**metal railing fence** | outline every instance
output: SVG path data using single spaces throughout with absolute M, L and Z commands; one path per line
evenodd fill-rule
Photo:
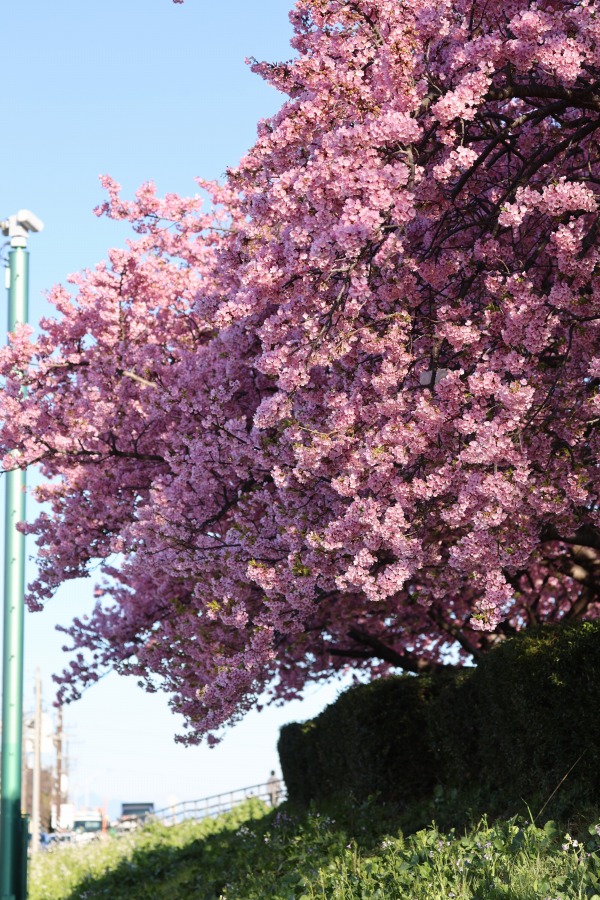
M 251 798 L 257 798 L 275 807 L 287 797 L 284 781 L 278 780 L 276 784 L 267 782 L 212 795 L 195 800 L 184 801 L 140 816 L 128 818 L 126 825 L 129 829 L 151 821 L 160 821 L 168 825 L 176 824 L 190 819 L 199 820 L 229 811 L 244 801 Z

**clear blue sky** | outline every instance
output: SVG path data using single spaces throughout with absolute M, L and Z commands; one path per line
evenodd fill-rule
M 103 198 L 97 175 L 108 172 L 131 194 L 142 181 L 154 179 L 160 192 L 195 193 L 194 176 L 217 178 L 253 144 L 257 121 L 276 112 L 283 98 L 249 71 L 244 58 L 278 60 L 290 57 L 289 0 L 188 0 L 181 6 L 167 0 L 53 0 L 19 0 L 3 10 L 3 68 L 2 163 L 0 169 L 0 219 L 28 207 L 45 221 L 45 231 L 30 238 L 30 322 L 35 325 L 48 310 L 42 293 L 71 273 L 103 259 L 109 246 L 121 245 L 128 232 L 121 225 L 94 217 L 92 210 Z M 161 806 L 263 781 L 277 764 L 275 747 L 281 723 L 311 717 L 336 696 L 339 685 L 313 690 L 305 702 L 249 715 L 216 749 L 185 749 L 172 743 L 178 722 L 168 710 L 165 695 L 147 695 L 131 680 L 111 675 L 64 712 L 71 763 L 71 799 L 77 802 L 107 802 L 114 816 L 121 801 L 152 801 Z M 53 627 L 89 609 L 94 581 L 78 581 L 63 588 L 44 613 L 26 616 L 25 703 L 31 707 L 35 666 L 41 666 L 47 708 L 52 701 L 51 673 L 64 667 L 63 640 Z M 36 511 L 29 501 L 29 517 Z

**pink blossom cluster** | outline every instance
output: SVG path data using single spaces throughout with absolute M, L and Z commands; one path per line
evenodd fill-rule
M 40 338 L 21 327 L 1 354 L 0 444 L 5 467 L 38 465 L 48 480 L 36 492 L 44 510 L 25 530 L 37 537 L 39 576 L 29 590 L 32 609 L 44 603 L 66 579 L 103 571 L 95 613 L 65 628 L 75 656 L 61 679 L 61 697 L 74 697 L 108 666 L 137 677 L 151 690 L 164 689 L 189 726 L 183 741 L 194 742 L 244 713 L 266 690 L 275 701 L 299 697 L 306 682 L 328 678 L 350 665 L 376 676 L 396 667 L 416 672 L 475 659 L 507 635 L 535 623 L 597 615 L 600 584 L 599 468 L 600 294 L 598 241 L 600 8 L 594 0 L 443 0 L 298 0 L 292 12 L 294 59 L 287 63 L 251 65 L 288 98 L 276 116 L 260 124 L 256 143 L 221 185 L 199 182 L 199 196 L 158 198 L 150 184 L 124 202 L 114 181 L 103 179 L 108 198 L 98 212 L 130 222 L 136 235 L 127 246 L 51 293 L 57 317 L 43 322 Z
M 519 226 L 528 214 L 541 211 L 552 217 L 559 217 L 567 213 L 595 213 L 598 207 L 595 192 L 583 183 L 578 181 L 567 182 L 564 175 L 558 180 L 540 190 L 519 187 L 516 192 L 515 202 L 506 204 L 498 218 L 499 224 L 507 226 Z

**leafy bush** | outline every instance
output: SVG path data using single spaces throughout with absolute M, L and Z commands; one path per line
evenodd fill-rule
M 397 676 L 350 688 L 313 720 L 302 724 L 292 723 L 282 728 L 278 749 L 290 801 L 304 806 L 312 799 L 321 801 L 351 794 L 359 801 L 373 795 L 401 804 L 416 800 L 430 792 L 436 781 L 436 759 L 428 737 L 428 709 L 433 698 L 450 679 L 439 676 Z
M 288 799 L 295 804 L 305 807 L 316 797 L 317 789 L 315 774 L 317 762 L 317 753 L 312 739 L 314 735 L 316 724 L 315 719 L 302 723 L 291 722 L 281 728 L 278 744 L 278 751 L 283 775 L 287 790 Z
M 536 813 L 565 777 L 554 802 L 554 814 L 561 811 L 558 801 L 567 809 L 597 800 L 600 784 L 600 723 L 597 713 L 600 702 L 600 622 L 563 627 L 546 627 L 505 642 L 485 657 L 475 669 L 445 687 L 431 709 L 430 731 L 437 755 L 441 781 L 464 790 L 474 778 L 478 783 L 483 805 L 489 810 L 489 797 L 494 797 L 499 806 L 528 802 Z
M 300 725 L 296 722 L 282 729 L 279 752 L 290 800 L 301 805 L 349 793 L 359 802 L 374 794 L 403 806 L 428 798 L 433 801 L 458 790 L 465 809 L 455 804 L 456 822 L 463 818 L 468 805 L 475 812 L 523 812 L 527 803 L 536 814 L 553 794 L 548 813 L 564 814 L 598 800 L 600 788 L 600 646 L 600 622 L 541 628 L 508 640 L 486 655 L 476 668 L 459 670 L 454 677 L 447 674 L 393 677 L 349 689 L 315 719 Z

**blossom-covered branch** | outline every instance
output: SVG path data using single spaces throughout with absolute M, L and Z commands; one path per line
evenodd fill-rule
M 74 295 L 59 287 L 52 292 L 58 318 L 44 322 L 40 339 L 21 328 L 0 355 L 4 383 L 0 438 L 7 466 L 38 464 L 50 480 L 37 491 L 50 508 L 26 529 L 38 536 L 40 574 L 29 595 L 32 606 L 44 602 L 65 579 L 84 575 L 101 559 L 106 578 L 95 614 L 67 629 L 78 657 L 62 678 L 65 697 L 113 666 L 167 692 L 188 721 L 190 743 L 243 713 L 265 689 L 277 700 L 299 696 L 306 681 L 328 678 L 350 664 L 374 676 L 399 667 L 415 672 L 476 659 L 506 635 L 541 622 L 598 615 L 600 580 L 599 468 L 600 297 L 598 240 L 600 52 L 598 3 L 548 0 L 541 9 L 523 0 L 376 0 L 300 0 L 291 12 L 296 56 L 289 63 L 251 65 L 288 98 L 278 114 L 259 125 L 257 142 L 221 186 L 200 183 L 213 208 L 199 198 L 157 197 L 149 184 L 127 203 L 109 178 L 103 213 L 132 222 L 136 240 L 75 280 Z

